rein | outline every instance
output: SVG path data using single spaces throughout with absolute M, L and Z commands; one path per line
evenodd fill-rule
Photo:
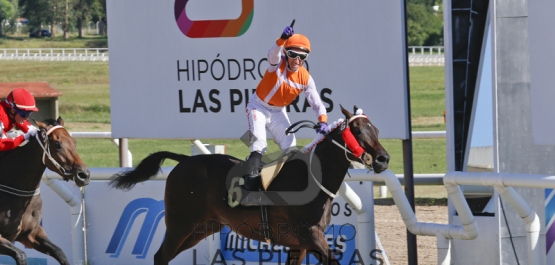
M 345 145 L 342 145 L 335 140 L 326 135 L 323 137 L 329 140 L 334 144 L 345 151 L 345 157 L 348 161 L 355 162 L 359 161 L 352 160 L 348 157 L 348 153 L 358 158 L 362 163 L 364 165 L 370 168 L 372 161 L 371 155 L 370 155 L 362 149 L 362 153 L 358 156 L 354 154 L 351 150 L 361 148 L 356 141 L 350 130 L 346 130 L 348 125 L 354 120 L 358 118 L 368 118 L 362 114 L 352 116 L 346 123 L 341 122 L 342 126 L 341 131 L 342 134 L 348 134 L 347 138 L 345 135 L 342 136 L 345 141 Z M 312 161 L 317 145 L 316 143 L 310 152 L 309 165 L 308 169 L 313 179 L 320 189 L 333 199 L 335 199 L 338 195 L 337 193 L 333 193 L 323 186 L 316 178 L 312 172 L 311 167 Z M 314 122 L 306 120 L 302 120 L 293 124 L 286 130 L 286 134 L 293 133 L 297 132 L 300 128 L 314 128 L 317 126 Z M 295 130 L 292 128 L 302 123 L 310 123 L 308 124 L 304 124 L 300 126 Z M 355 142 L 347 142 L 346 138 L 353 139 Z
M 35 136 L 38 140 L 39 144 L 43 150 L 42 162 L 45 166 L 46 165 L 45 161 L 45 157 L 49 157 L 48 158 L 59 171 L 64 175 L 71 175 L 71 173 L 65 171 L 65 169 L 51 156 L 50 152 L 49 143 L 48 139 L 46 139 L 44 146 L 38 135 L 37 133 Z M 51 128 L 46 132 L 46 136 L 48 136 L 55 130 L 60 128 L 64 128 L 63 126 L 59 125 L 55 126 Z

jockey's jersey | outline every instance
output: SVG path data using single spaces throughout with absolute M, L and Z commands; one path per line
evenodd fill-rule
M 282 55 L 283 41 L 279 39 L 268 52 L 268 61 L 270 64 L 263 77 L 256 89 L 256 94 L 258 98 L 269 105 L 277 107 L 285 107 L 293 102 L 301 92 L 305 92 L 305 96 L 308 102 L 316 113 L 320 122 L 327 122 L 326 110 L 319 96 L 314 80 L 303 65 L 295 72 L 291 71 L 287 66 L 287 59 Z
M 20 135 L 14 138 L 9 138 L 6 133 L 15 127 L 16 127 L 25 133 L 28 131 L 28 126 L 33 126 L 27 121 L 25 121 L 21 124 L 16 124 L 9 118 L 8 113 L 10 106 L 4 101 L 0 103 L 0 127 L 2 135 L 0 139 L 0 151 L 6 151 L 15 148 L 21 144 L 25 139 L 23 135 Z

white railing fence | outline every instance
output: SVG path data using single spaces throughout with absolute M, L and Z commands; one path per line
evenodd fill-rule
M 109 60 L 108 52 L 108 48 L 27 48 L 23 49 L 19 48 L 6 48 L 4 49 L 0 49 L 0 60 L 26 60 L 49 61 L 98 61 L 105 62 Z
M 0 50 L 0 60 L 28 60 L 51 61 L 100 61 L 105 62 L 109 61 L 108 48 L 5 48 Z M 444 50 L 442 46 L 411 46 L 408 48 L 409 60 L 409 66 L 444 66 Z
M 409 66 L 444 66 L 444 50 L 443 46 L 409 46 L 408 52 L 409 56 Z

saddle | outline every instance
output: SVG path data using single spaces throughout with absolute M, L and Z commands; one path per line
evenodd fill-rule
M 297 151 L 293 151 L 288 153 L 274 161 L 270 163 L 263 166 L 260 173 L 262 187 L 266 192 L 271 183 L 279 173 L 285 163 L 289 160 L 295 155 Z

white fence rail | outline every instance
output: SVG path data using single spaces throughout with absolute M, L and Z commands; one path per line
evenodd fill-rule
M 27 60 L 50 61 L 100 61 L 105 62 L 109 61 L 108 48 L 29 48 L 25 49 L 15 48 L 7 48 L 3 49 L 0 49 L 0 60 Z M 409 66 L 444 66 L 444 51 L 442 46 L 410 46 L 408 50 L 409 56 Z
M 409 46 L 408 52 L 409 56 L 409 66 L 444 66 L 444 50 L 443 46 Z
M 35 48 L 29 48 L 25 49 L 15 48 L 8 48 L 4 49 L 0 49 L 0 60 L 26 60 L 49 61 L 96 61 L 107 62 L 109 59 L 108 52 L 108 48 Z

